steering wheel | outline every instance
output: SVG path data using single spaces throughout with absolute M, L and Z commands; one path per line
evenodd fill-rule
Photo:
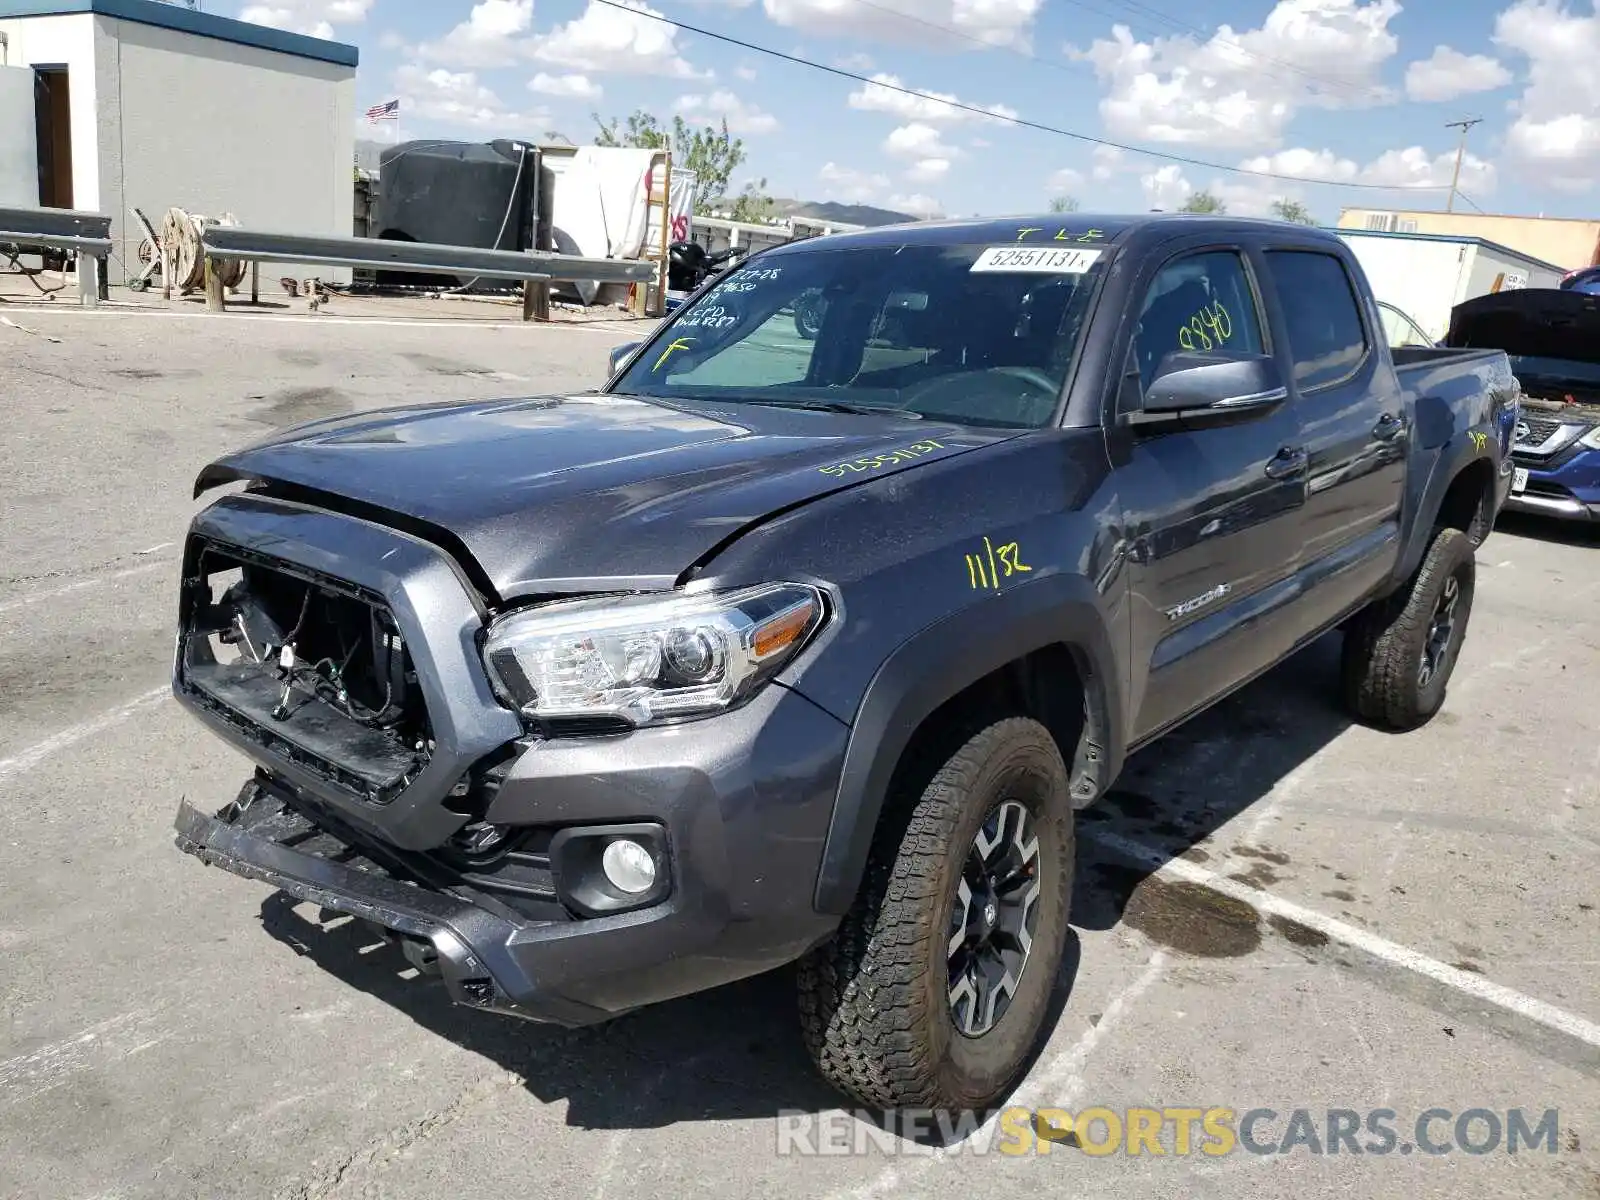
M 944 406 L 928 402 L 947 392 L 955 392 L 959 399 L 982 395 L 985 389 L 982 381 L 985 376 L 1002 376 L 1029 384 L 1040 392 L 1039 396 L 1014 396 L 1005 398 L 1019 409 L 1026 407 L 1029 419 L 1033 419 L 1040 400 L 1045 398 L 1052 408 L 1060 390 L 1059 384 L 1037 369 L 1019 366 L 1000 366 L 977 371 L 942 375 L 908 390 L 913 392 L 906 407 L 915 408 L 927 407 L 937 409 Z
M 1061 385 L 1041 371 L 1035 368 L 1020 366 L 1001 366 L 988 368 L 988 373 L 997 373 L 1024 380 L 1053 396 L 1059 392 Z

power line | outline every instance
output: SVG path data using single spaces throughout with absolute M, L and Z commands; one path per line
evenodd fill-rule
M 1015 116 L 1007 116 L 964 102 L 877 80 L 853 71 L 793 55 L 728 35 L 719 33 L 616 0 L 594 0 L 601 4 L 635 16 L 654 20 L 681 30 L 832 75 L 970 113 L 980 117 L 1129 153 L 1222 172 L 1303 184 L 1386 191 L 1448 191 L 1447 185 L 1392 185 L 1320 179 L 1243 168 L 1158 150 L 1148 149 L 1076 132 Z

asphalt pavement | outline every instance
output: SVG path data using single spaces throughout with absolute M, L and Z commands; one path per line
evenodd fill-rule
M 1082 823 L 1074 927 L 1052 1039 L 1013 1103 L 1042 1111 L 1048 1138 L 1014 1112 L 942 1151 L 882 1133 L 818 1082 L 799 1044 L 789 974 L 781 972 L 567 1033 L 456 1009 L 351 921 L 337 921 L 177 852 L 170 823 L 181 798 L 220 807 L 248 768 L 167 698 L 177 563 L 195 472 L 211 457 L 290 421 L 426 398 L 525 394 L 587 386 L 601 377 L 610 346 L 635 337 L 622 321 L 578 327 L 54 311 L 6 305 L 0 346 L 0 1196 L 110 1198 L 555 1196 L 983 1196 L 1027 1192 L 1108 1197 L 1600 1197 L 1600 536 L 1509 518 L 1483 548 L 1470 633 L 1443 713 L 1425 729 L 1397 737 L 1349 725 L 1333 700 L 1338 645 L 1328 638 L 1131 762 L 1115 793 Z M 1220 1109 L 1256 1114 L 1249 1143 L 1181 1148 L 1171 1130 Z M 1090 1108 L 1130 1125 L 1130 1110 L 1157 1109 L 1168 1132 L 1135 1155 Z M 1554 1109 L 1548 1137 L 1508 1153 L 1513 1120 L 1536 1127 Z M 1398 1133 L 1388 1153 L 1366 1131 L 1382 1109 Z M 1363 1124 L 1359 1141 L 1337 1136 L 1348 1111 Z

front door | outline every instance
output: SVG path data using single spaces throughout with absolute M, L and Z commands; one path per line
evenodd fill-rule
M 1304 458 L 1296 456 L 1300 424 L 1294 405 L 1286 403 L 1260 416 L 1224 427 L 1142 434 L 1132 442 L 1127 463 L 1118 472 L 1129 538 L 1134 678 L 1129 681 L 1136 706 L 1135 739 L 1151 736 L 1276 659 L 1292 575 L 1298 562 L 1306 479 Z M 1166 355 L 1182 351 L 1246 357 L 1272 353 L 1269 329 L 1252 268 L 1239 248 L 1207 249 L 1179 254 L 1162 265 L 1144 294 L 1124 382 L 1121 410 L 1136 409 Z

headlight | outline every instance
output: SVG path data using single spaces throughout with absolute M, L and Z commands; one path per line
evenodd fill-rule
M 664 596 L 612 597 L 555 602 L 505 616 L 492 626 L 483 649 L 489 676 L 501 700 L 531 719 L 615 717 L 639 727 L 661 718 L 708 714 L 724 710 L 749 696 L 794 656 L 824 619 L 825 603 L 821 591 L 809 585 L 779 583 L 730 592 Z
M 1600 425 L 1591 428 L 1578 439 L 1579 444 L 1590 449 L 1600 449 Z

